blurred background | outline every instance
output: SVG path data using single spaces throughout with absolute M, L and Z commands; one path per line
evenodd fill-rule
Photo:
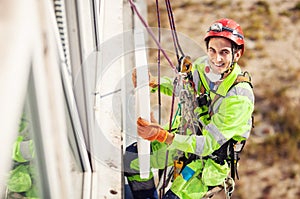
M 128 0 L 29 0 L 25 1 L 5 0 L 0 2 L 0 54 L 1 58 L 0 77 L 0 124 L 1 128 L 0 139 L 1 144 L 0 157 L 0 198 L 11 199 L 73 198 L 78 199 L 104 198 L 115 199 L 125 198 L 126 181 L 123 174 L 123 155 L 125 147 L 137 140 L 136 129 L 136 91 L 132 84 L 131 75 L 140 54 L 149 55 L 144 64 L 150 67 L 151 72 L 157 73 L 157 48 L 147 34 L 141 39 L 134 30 L 145 30 L 137 16 L 132 10 Z M 300 91 L 300 55 L 300 1 L 292 0 L 185 0 L 177 1 L 171 1 L 179 42 L 187 55 L 191 55 L 192 61 L 206 53 L 203 37 L 211 23 L 220 18 L 231 18 L 238 22 L 243 29 L 246 39 L 245 54 L 239 62 L 243 69 L 251 74 L 256 100 L 254 115 L 254 129 L 241 156 L 239 171 L 240 180 L 236 180 L 236 189 L 232 199 L 289 199 L 300 198 Z M 162 45 L 174 63 L 177 62 L 170 32 L 169 23 L 164 1 L 159 1 L 162 34 Z M 156 5 L 154 0 L 135 0 L 135 5 L 156 33 L 157 23 Z M 162 123 L 168 122 L 170 111 L 170 97 L 162 98 Z M 174 72 L 162 57 L 162 76 L 174 77 Z M 152 110 L 157 113 L 157 94 L 151 94 Z M 226 197 L 220 193 L 213 198 L 219 199 Z

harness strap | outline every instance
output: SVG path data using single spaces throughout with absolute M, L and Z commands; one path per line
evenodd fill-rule
M 250 83 L 248 84 L 252 87 L 250 88 L 253 88 L 253 86 L 251 82 L 251 78 L 250 74 L 246 71 L 242 74 L 238 75 L 235 81 L 231 87 L 230 86 L 229 90 L 233 87 L 239 83 L 245 82 Z
M 243 74 L 238 75 L 235 81 L 228 90 L 228 91 L 232 89 L 233 87 L 239 83 L 246 82 L 250 84 L 248 85 L 250 85 L 252 89 L 253 87 L 253 86 L 251 82 L 251 78 L 248 72 L 244 72 Z M 211 103 L 211 107 L 213 107 L 214 104 L 220 97 L 224 97 L 218 94 L 217 93 L 214 99 L 213 99 Z M 200 92 L 204 94 L 205 92 L 206 94 L 206 90 L 204 86 L 203 85 L 201 78 L 200 79 L 201 83 Z M 211 116 L 213 115 L 212 108 L 209 112 L 209 115 Z

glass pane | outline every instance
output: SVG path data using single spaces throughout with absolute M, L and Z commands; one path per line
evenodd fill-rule
M 12 155 L 12 168 L 10 172 L 10 176 L 7 183 L 7 188 L 6 197 L 7 199 L 32 198 L 41 198 L 39 193 L 39 181 L 36 162 L 35 149 L 33 140 L 32 135 L 32 130 L 31 119 L 25 110 L 20 120 L 19 125 L 18 136 L 14 143 Z
M 43 143 L 41 132 L 41 126 L 36 96 L 32 73 L 29 79 L 28 91 L 24 108 L 24 110 L 19 122 L 19 132 L 13 147 L 12 156 L 12 166 L 6 188 L 6 194 L 5 199 L 19 199 L 32 198 L 36 199 L 49 198 L 51 197 L 49 183 L 56 183 L 54 182 L 50 182 L 47 176 L 51 175 L 47 168 L 46 162 L 48 150 L 58 150 L 54 146 L 49 149 Z M 83 167 L 82 147 L 80 150 L 78 136 L 74 129 L 74 125 L 76 126 L 70 116 L 71 110 L 68 109 L 67 102 L 67 98 L 65 101 L 65 112 L 67 124 L 67 129 L 69 144 L 69 150 L 71 165 L 69 169 L 71 173 L 72 180 L 71 180 L 74 193 L 75 198 L 81 199 L 83 195 L 84 170 Z

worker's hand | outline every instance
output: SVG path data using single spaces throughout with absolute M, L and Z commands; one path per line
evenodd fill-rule
M 157 79 L 153 76 L 152 75 L 149 71 L 148 73 L 149 77 L 149 86 L 153 88 L 157 87 L 158 86 Z M 132 73 L 132 81 L 135 89 L 137 86 L 137 80 L 136 69 L 134 69 Z
M 138 133 L 138 135 L 144 139 L 151 141 L 157 140 L 160 142 L 165 142 L 167 138 L 169 133 L 158 125 L 158 124 L 153 123 L 149 123 L 149 122 L 139 117 L 137 121 Z

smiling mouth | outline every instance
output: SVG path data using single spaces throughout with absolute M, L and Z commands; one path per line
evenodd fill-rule
M 224 63 L 220 64 L 216 64 L 214 63 L 212 64 L 218 68 L 222 68 L 224 65 Z

